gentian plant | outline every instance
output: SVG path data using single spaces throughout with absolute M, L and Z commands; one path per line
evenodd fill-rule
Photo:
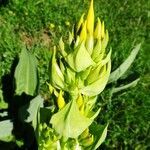
M 59 45 L 52 50 L 51 51 L 51 56 L 49 66 L 49 73 L 50 79 L 48 84 L 50 95 L 50 105 L 46 106 L 43 105 L 44 101 L 42 97 L 38 93 L 38 77 L 37 62 L 36 58 L 32 53 L 25 49 L 23 49 L 19 58 L 19 62 L 16 68 L 14 76 L 15 92 L 13 98 L 14 100 L 18 95 L 23 99 L 28 97 L 22 97 L 22 93 L 30 96 L 29 101 L 25 104 L 18 107 L 17 113 L 19 122 L 30 124 L 33 128 L 35 135 L 37 145 L 37 149 L 42 150 L 94 150 L 98 148 L 106 138 L 107 133 L 108 123 L 101 125 L 96 121 L 96 118 L 100 113 L 101 108 L 98 108 L 97 103 L 97 99 L 99 95 L 109 83 L 116 82 L 125 73 L 132 63 L 136 56 L 140 48 L 140 44 L 135 47 L 127 59 L 116 70 L 111 73 L 111 48 L 108 52 L 107 47 L 109 37 L 108 32 L 105 28 L 104 24 L 98 17 L 95 24 L 94 18 L 93 0 L 91 0 L 90 7 L 87 15 L 83 14 L 78 22 L 70 33 L 67 41 L 63 41 L 63 38 L 60 38 Z M 4 141 L 17 141 L 15 137 L 12 133 L 14 122 L 13 117 L 0 122 L 0 139 Z M 135 85 L 139 79 L 136 80 L 126 85 L 119 87 L 111 87 L 112 94 L 114 93 Z M 4 129 L 4 128 L 8 131 L 4 133 L 1 129 Z M 23 141 L 24 146 L 25 141 Z M 31 145 L 31 143 L 26 145 Z
M 57 101 L 58 112 L 54 114 L 50 120 L 53 129 L 59 136 L 59 144 L 62 149 L 94 149 L 98 148 L 100 144 L 104 141 L 107 133 L 107 125 L 99 129 L 98 125 L 94 121 L 94 120 L 100 112 L 100 108 L 96 109 L 96 103 L 97 97 L 104 89 L 108 81 L 110 73 L 111 67 L 111 49 L 107 55 L 106 51 L 106 47 L 108 42 L 108 32 L 104 26 L 104 22 L 101 23 L 100 19 L 98 17 L 96 27 L 94 30 L 94 19 L 93 0 L 91 2 L 87 17 L 88 18 L 84 19 L 84 13 L 81 17 L 73 32 L 70 33 L 68 41 L 64 43 L 61 37 L 58 49 L 54 48 L 50 63 L 50 81 L 49 85 L 50 91 L 55 97 Z M 94 133 L 96 132 L 92 131 L 96 129 L 100 132 Z M 72 143 L 72 145 L 69 144 Z

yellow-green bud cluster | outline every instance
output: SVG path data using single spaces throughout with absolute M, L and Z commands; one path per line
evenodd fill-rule
M 104 22 L 101 23 L 100 19 L 98 17 L 96 26 L 94 29 L 94 19 L 93 0 L 92 0 L 90 6 L 88 14 L 86 19 L 84 19 L 84 13 L 81 17 L 76 27 L 75 28 L 74 32 L 70 33 L 68 42 L 64 43 L 61 37 L 59 44 L 59 49 L 57 51 L 55 46 L 51 59 L 50 66 L 50 83 L 54 88 L 59 89 L 70 92 L 72 92 L 77 95 L 81 94 L 89 96 L 95 96 L 102 92 L 105 87 L 109 77 L 111 68 L 111 58 L 110 60 L 111 53 L 111 49 L 107 55 L 106 52 L 106 47 L 108 43 L 109 36 L 107 30 L 105 30 Z
M 88 127 L 99 113 L 100 109 L 95 112 L 93 111 L 96 101 L 97 97 L 104 89 L 107 83 L 110 74 L 111 66 L 111 49 L 107 54 L 106 49 L 109 38 L 108 31 L 105 29 L 104 22 L 101 22 L 99 18 L 97 20 L 97 25 L 94 24 L 94 19 L 93 0 L 91 2 L 86 20 L 83 13 L 73 32 L 69 33 L 69 37 L 68 42 L 64 42 L 62 38 L 60 38 L 59 44 L 58 48 L 54 47 L 50 61 L 50 83 L 48 84 L 50 93 L 56 95 L 56 103 L 59 109 L 59 112 L 55 114 L 52 118 L 51 122 L 57 132 L 63 135 L 68 136 L 66 141 L 64 142 L 60 136 L 60 146 L 63 146 L 63 149 L 70 147 L 74 149 L 79 149 L 79 150 L 88 148 L 94 143 L 96 139 L 89 131 Z M 84 127 L 82 131 L 78 134 L 78 138 L 74 139 L 74 135 L 69 133 L 69 135 L 61 131 L 56 128 L 58 123 L 63 116 L 63 114 L 67 114 L 66 118 L 60 121 L 63 123 L 63 121 L 67 123 L 59 128 L 64 131 L 64 128 L 66 132 L 66 126 L 68 127 L 70 123 L 74 129 L 74 122 L 68 121 L 68 117 L 70 121 L 71 120 L 72 111 L 76 109 L 72 109 L 73 105 L 76 108 L 73 104 L 77 104 L 79 111 L 78 116 L 83 118 L 87 121 L 85 121 L 88 125 Z M 42 147 L 46 147 L 56 146 L 56 141 L 58 141 L 54 133 L 50 127 L 50 129 L 46 127 L 42 126 L 41 134 L 44 138 L 40 142 Z M 65 104 L 71 100 L 72 103 Z M 73 110 L 68 112 L 69 108 Z M 58 119 L 56 118 L 60 116 L 58 115 L 62 116 Z M 66 97 L 67 93 L 70 96 Z M 91 121 L 90 124 L 86 122 Z M 64 99 L 64 93 L 66 94 Z M 54 135 L 54 137 L 50 136 Z
M 57 138 L 56 134 L 53 129 L 48 126 L 47 125 L 45 122 L 44 124 L 40 124 L 39 127 L 39 136 L 38 140 L 39 140 L 38 142 L 39 146 L 39 150 L 52 150 L 57 148 L 57 143 L 56 143 L 58 139 L 58 136 Z

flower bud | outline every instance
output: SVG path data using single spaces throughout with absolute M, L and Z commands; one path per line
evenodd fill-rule
M 64 77 L 56 61 L 55 54 L 56 56 L 56 50 L 54 47 L 54 51 L 50 62 L 50 82 L 52 85 L 53 86 L 59 89 L 64 89 Z
M 101 31 L 101 38 L 103 39 L 105 34 L 105 30 L 104 21 L 102 22 Z
M 82 146 L 83 145 L 85 147 L 87 147 L 93 144 L 94 140 L 94 136 L 93 135 L 89 135 L 88 137 L 84 139 L 80 142 Z
M 101 39 L 101 22 L 99 18 L 98 19 L 97 23 L 94 33 L 94 38 L 97 39 Z
M 83 98 L 81 94 L 80 94 L 77 99 L 77 104 L 79 108 L 82 106 L 84 101 L 83 102 Z
M 80 38 L 81 42 L 84 42 L 86 40 L 87 36 L 86 25 L 86 21 L 85 21 L 82 26 L 83 26 L 80 34 Z
M 64 57 L 68 54 L 65 52 L 65 48 L 64 43 L 62 39 L 62 36 L 59 41 L 59 44 L 60 52 L 63 56 Z
M 57 99 L 57 104 L 59 109 L 62 109 L 65 105 L 65 101 L 62 95 L 62 92 L 61 89 Z
M 87 30 L 90 35 L 94 34 L 93 33 L 94 25 L 94 15 L 93 4 L 93 0 L 91 0 L 90 8 L 89 9 L 87 17 Z

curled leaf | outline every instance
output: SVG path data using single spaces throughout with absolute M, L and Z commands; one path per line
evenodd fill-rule
M 112 93 L 116 93 L 129 88 L 136 86 L 140 79 L 141 78 L 139 78 L 135 80 L 130 83 L 123 86 L 113 88 L 112 91 Z
M 52 85 L 53 86 L 59 89 L 64 89 L 64 77 L 56 61 L 56 57 L 55 59 L 56 55 L 56 50 L 55 48 L 51 58 L 50 63 L 50 82 Z
M 142 44 L 138 44 L 131 52 L 127 59 L 114 71 L 110 74 L 109 80 L 108 83 L 114 82 L 118 80 L 123 74 L 124 76 L 125 71 L 126 72 L 133 62 L 140 49 L 141 45 Z

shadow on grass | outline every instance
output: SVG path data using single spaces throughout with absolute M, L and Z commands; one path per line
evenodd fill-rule
M 33 99 L 33 96 L 27 95 L 24 93 L 21 95 L 15 95 L 15 82 L 14 75 L 15 69 L 18 63 L 18 57 L 16 57 L 13 62 L 10 71 L 10 73 L 3 76 L 2 79 L 2 88 L 4 100 L 8 105 L 8 108 L 3 110 L 1 108 L 0 112 L 7 111 L 8 115 L 4 117 L 1 117 L 0 120 L 1 121 L 8 119 L 12 121 L 13 123 L 13 129 L 12 133 L 14 136 L 14 142 L 8 142 L 0 141 L 0 146 L 2 149 L 9 150 L 20 150 L 24 149 L 29 150 L 36 150 L 37 148 L 37 144 L 33 127 L 28 123 L 22 122 L 19 117 L 19 109 L 26 104 L 32 99 Z M 16 141 L 22 141 L 25 143 L 21 146 L 16 145 Z M 29 112 L 25 112 L 27 117 L 29 116 Z M 28 107 L 28 105 L 26 109 L 27 111 Z

